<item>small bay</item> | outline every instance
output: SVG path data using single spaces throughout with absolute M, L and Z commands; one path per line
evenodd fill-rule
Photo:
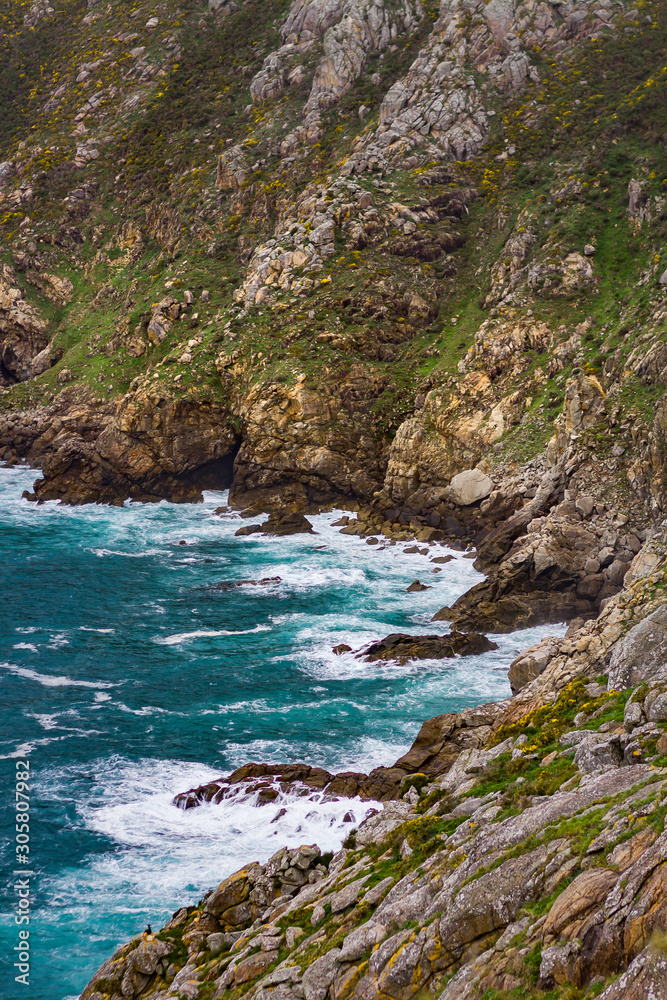
M 476 657 L 406 664 L 364 664 L 349 653 L 336 657 L 331 647 L 345 642 L 355 649 L 392 631 L 446 633 L 446 623 L 430 623 L 431 615 L 482 578 L 460 552 L 436 574 L 431 558 L 448 551 L 438 546 L 425 554 L 403 552 L 405 545 L 371 546 L 332 527 L 336 512 L 311 517 L 316 534 L 278 538 L 234 536 L 242 522 L 236 513 L 213 514 L 227 496 L 208 492 L 203 503 L 68 507 L 52 503 L 36 506 L 20 498 L 36 476 L 32 469 L 0 469 L 0 531 L 2 587 L 0 642 L 0 754 L 3 771 L 3 883 L 2 956 L 10 955 L 16 939 L 13 911 L 13 779 L 16 759 L 31 759 L 31 859 L 36 873 L 31 928 L 31 1000 L 64 1000 L 75 996 L 118 944 L 188 904 L 246 861 L 263 861 L 281 846 L 314 842 L 334 850 L 370 806 L 357 800 L 321 801 L 287 795 L 261 807 L 245 796 L 182 813 L 171 804 L 173 795 L 250 761 L 303 761 L 332 770 L 365 770 L 392 762 L 407 749 L 427 717 L 508 695 L 507 666 L 518 651 L 547 634 L 563 634 L 554 625 L 497 637 L 498 649 Z M 405 593 L 416 577 L 431 589 Z

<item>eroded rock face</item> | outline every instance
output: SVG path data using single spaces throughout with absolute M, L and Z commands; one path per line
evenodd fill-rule
M 523 796 L 521 809 L 504 814 L 501 792 L 474 794 L 527 753 L 525 765 L 542 754 L 542 769 L 559 768 L 545 746 L 536 754 L 523 734 L 489 746 L 492 727 L 507 717 L 507 704 L 468 711 L 479 732 L 490 722 L 478 746 L 461 749 L 446 773 L 429 780 L 428 763 L 398 801 L 391 802 L 362 821 L 353 841 L 333 856 L 323 856 L 315 845 L 280 850 L 265 864 L 250 864 L 220 884 L 195 907 L 177 912 L 158 939 L 144 935 L 131 941 L 100 969 L 82 995 L 85 1000 L 143 993 L 152 1000 L 183 994 L 182 985 L 213 981 L 217 998 L 235 997 L 239 988 L 258 1000 L 275 993 L 284 1000 L 301 997 L 322 1000 L 362 995 L 410 1000 L 426 989 L 450 1000 L 473 999 L 488 990 L 527 984 L 526 955 L 541 952 L 538 989 L 547 991 L 559 986 L 582 987 L 622 975 L 602 993 L 610 999 L 661 996 L 665 969 L 650 947 L 667 914 L 667 834 L 653 828 L 651 820 L 667 800 L 667 769 L 631 762 L 579 774 L 545 794 Z M 577 705 L 618 705 L 620 696 L 593 685 L 573 687 L 550 710 L 572 714 Z M 577 728 L 561 735 L 561 742 L 575 747 L 596 736 L 602 742 L 609 733 Z M 447 730 L 446 716 L 432 721 L 422 747 Z M 502 794 L 516 803 L 521 793 L 510 779 Z M 549 898 L 544 916 L 538 916 L 531 904 Z M 175 959 L 177 945 L 188 952 Z M 391 857 L 402 871 L 392 872 Z M 312 774 L 319 788 L 323 776 Z M 445 833 L 431 837 L 445 823 Z M 344 932 L 333 941 L 334 928 Z
M 58 498 L 73 504 L 96 502 L 121 503 L 129 497 L 150 501 L 167 497 L 175 501 L 197 501 L 203 488 L 227 488 L 231 482 L 237 438 L 229 423 L 229 413 L 222 404 L 206 400 L 197 402 L 144 393 L 123 398 L 111 418 L 96 437 L 82 436 L 80 428 L 73 419 L 60 447 L 51 447 L 41 460 L 44 478 L 35 482 L 36 499 L 42 500 Z
M 398 36 L 412 33 L 424 14 L 419 0 L 403 0 L 398 5 L 379 0 L 295 0 L 280 30 L 281 47 L 265 58 L 261 71 L 252 79 L 250 93 L 254 103 L 278 97 L 288 86 L 301 83 L 311 74 L 304 64 L 304 56 L 311 62 L 314 56 L 317 60 L 309 97 L 302 113 L 307 124 L 315 135 L 319 123 L 317 112 L 337 102 L 364 69 L 369 55 L 385 51 Z
M 15 285 L 16 275 L 11 268 L 5 265 L 0 273 L 0 385 L 8 385 L 26 380 L 37 373 L 37 369 L 41 367 L 41 362 L 35 363 L 40 355 L 47 347 L 47 337 L 48 323 L 35 307 L 26 301 L 20 289 Z
M 376 442 L 364 426 L 363 412 L 381 386 L 359 385 L 359 400 L 350 401 L 350 420 L 346 416 L 340 393 L 318 391 L 308 388 L 304 378 L 291 388 L 278 384 L 256 386 L 243 400 L 240 411 L 245 424 L 244 437 L 236 460 L 232 498 L 235 503 L 243 505 L 243 496 L 251 491 L 288 484 L 297 479 L 315 496 L 330 497 L 338 495 L 368 497 L 377 489 L 382 477 L 383 466 Z

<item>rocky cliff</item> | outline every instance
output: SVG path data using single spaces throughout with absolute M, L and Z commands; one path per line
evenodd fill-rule
M 352 833 L 339 853 L 324 855 L 316 845 L 280 850 L 265 864 L 252 862 L 205 895 L 197 905 L 179 910 L 158 934 L 142 934 L 120 948 L 94 975 L 81 1000 L 114 1000 L 121 997 L 286 1000 L 437 997 L 441 1000 L 602 997 L 606 1000 L 642 1000 L 663 995 L 667 984 L 667 961 L 665 957 L 667 841 L 664 825 L 667 801 L 667 604 L 646 598 L 666 582 L 665 543 L 660 566 L 612 598 L 596 623 L 552 644 L 546 669 L 512 700 L 429 720 L 409 753 L 383 775 L 386 801 Z M 279 788 L 297 784 L 302 794 L 326 787 L 330 795 L 364 792 L 363 775 L 330 775 L 320 769 L 296 765 L 282 768 L 245 767 L 227 779 L 177 797 L 183 809 L 238 793 L 240 784 L 259 801 L 270 802 Z M 366 790 L 381 797 L 380 768 L 366 779 Z
M 667 238 L 666 4 L 620 0 L 208 0 L 145 2 L 81 0 L 7 0 L 0 15 L 0 460 L 41 470 L 29 499 L 121 503 L 126 499 L 196 501 L 204 488 L 230 488 L 231 502 L 246 511 L 304 512 L 336 503 L 355 513 L 340 526 L 352 535 L 474 544 L 485 581 L 435 617 L 469 637 L 541 622 L 569 621 L 568 635 L 527 651 L 510 668 L 514 699 L 469 718 L 434 720 L 409 754 L 379 776 L 328 776 L 338 794 L 353 788 L 391 803 L 334 862 L 311 853 L 282 856 L 233 880 L 223 909 L 205 901 L 161 934 L 123 949 L 87 995 L 224 996 L 255 991 L 316 1000 L 380 993 L 404 1000 L 423 990 L 445 996 L 583 995 L 622 973 L 604 997 L 660 995 L 666 974 L 660 950 L 662 835 L 660 688 L 665 506 Z M 393 636 L 378 645 L 377 655 L 420 655 Z M 360 892 L 334 911 L 349 880 Z

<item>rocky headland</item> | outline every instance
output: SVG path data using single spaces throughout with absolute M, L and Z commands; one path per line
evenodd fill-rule
M 268 803 L 282 788 L 378 801 L 378 809 L 333 858 L 309 845 L 244 869 L 158 932 L 125 944 L 94 977 L 83 998 L 338 1000 L 547 996 L 642 1000 L 667 993 L 664 786 L 667 775 L 666 509 L 667 235 L 666 5 L 622 0 L 221 0 L 148 3 L 8 0 L 0 16 L 0 460 L 40 470 L 28 500 L 120 504 L 126 500 L 196 502 L 204 489 L 230 489 L 230 503 L 245 516 L 269 515 L 239 534 L 310 532 L 309 512 L 341 507 L 340 530 L 378 546 L 407 541 L 441 561 L 439 543 L 470 550 L 486 579 L 434 616 L 450 633 L 381 637 L 360 656 L 401 662 L 491 648 L 493 635 L 531 625 L 568 622 L 564 638 L 547 638 L 508 664 L 512 698 L 426 721 L 412 748 L 391 767 L 334 775 L 306 764 L 253 765 L 178 797 L 185 809 L 245 791 Z

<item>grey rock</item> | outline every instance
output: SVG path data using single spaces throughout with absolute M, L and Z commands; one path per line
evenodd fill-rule
M 385 892 L 392 886 L 395 881 L 393 877 L 387 877 L 366 892 L 362 898 L 362 902 L 374 905 L 379 902 Z
M 640 725 L 643 720 L 643 713 L 641 704 L 638 702 L 634 702 L 628 701 L 625 708 L 624 715 L 624 724 L 626 731 L 630 732 L 634 728 Z
M 608 689 L 625 689 L 632 688 L 667 674 L 667 603 L 633 627 L 621 641 L 615 646 L 609 663 Z
M 384 967 L 389 960 L 398 950 L 405 941 L 410 937 L 412 932 L 409 930 L 402 930 L 389 938 L 380 945 L 372 954 L 369 961 L 369 971 L 376 976 Z
M 371 816 L 361 824 L 356 835 L 356 841 L 359 846 L 365 846 L 372 843 L 378 843 L 383 840 L 386 835 L 405 821 L 410 811 L 409 803 L 399 802 L 388 802 L 382 811 Z
M 323 1000 L 336 975 L 340 965 L 341 948 L 334 948 L 321 957 L 315 960 L 304 972 L 302 984 L 304 992 L 305 1000 Z
M 618 737 L 602 738 L 597 734 L 582 741 L 579 745 L 574 758 L 575 763 L 582 773 L 602 772 L 611 768 L 619 767 L 623 761 L 623 751 Z
M 371 920 L 352 931 L 343 942 L 340 954 L 341 961 L 352 961 L 360 958 L 367 950 L 384 941 L 387 936 L 387 928 L 383 925 Z
M 367 875 L 359 879 L 354 881 L 330 897 L 331 913 L 338 913 L 356 903 L 363 885 L 367 880 L 369 876 Z
M 650 722 L 663 722 L 667 721 L 667 693 L 664 692 L 659 694 L 652 700 L 647 708 L 647 717 Z
M 461 472 L 452 478 L 448 492 L 449 499 L 454 503 L 460 506 L 467 506 L 485 498 L 490 495 L 494 488 L 493 480 L 478 469 L 472 469 Z

